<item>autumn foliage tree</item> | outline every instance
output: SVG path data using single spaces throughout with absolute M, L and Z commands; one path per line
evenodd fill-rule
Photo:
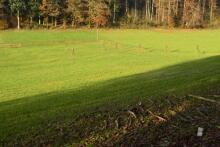
M 184 27 L 189 28 L 202 26 L 203 20 L 202 10 L 200 4 L 200 3 L 196 2 L 199 0 L 185 0 L 184 5 L 184 10 L 182 24 Z
M 102 0 L 98 1 L 94 0 L 91 4 L 90 2 L 90 13 L 89 13 L 91 21 L 92 21 L 95 26 L 97 30 L 97 39 L 98 41 L 99 37 L 98 31 L 99 27 L 106 26 L 109 20 L 110 15 L 110 11 L 108 5 L 108 3 L 106 1 Z
M 71 23 L 72 27 L 73 27 L 80 22 L 81 18 L 80 12 L 77 6 L 77 0 L 69 0 L 68 2 L 68 6 L 67 13 L 70 15 L 71 19 Z
M 61 9 L 60 4 L 58 0 L 52 0 L 50 4 L 49 11 L 49 15 L 52 19 L 52 26 L 53 24 L 56 28 L 57 24 L 57 18 L 61 13 L 61 11 L 62 7 Z
M 100 1 L 102 2 L 95 2 L 93 5 L 93 9 L 91 15 L 91 19 L 93 23 L 94 23 L 96 27 L 99 27 L 107 25 L 108 21 L 109 21 L 110 11 L 106 2 L 104 1 Z
M 48 0 L 42 0 L 42 2 L 40 6 L 39 7 L 40 13 L 43 18 L 43 24 L 45 24 L 45 20 L 48 28 L 48 19 L 50 11 L 50 1 Z

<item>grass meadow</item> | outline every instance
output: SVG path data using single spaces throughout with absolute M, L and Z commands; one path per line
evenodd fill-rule
M 96 30 L 54 30 L 16 31 L 10 30 L 0 32 L 0 141 L 6 141 L 29 133 L 42 132 L 49 135 L 53 130 L 46 129 L 49 123 L 66 123 L 81 115 L 98 111 L 111 110 L 113 111 L 141 101 L 146 101 L 149 99 L 159 99 L 167 95 L 185 95 L 191 93 L 202 93 L 203 88 L 220 86 L 220 30 L 193 30 L 189 31 L 185 30 L 99 30 L 99 40 L 96 40 Z

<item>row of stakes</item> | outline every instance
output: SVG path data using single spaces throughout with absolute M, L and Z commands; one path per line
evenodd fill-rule
M 206 52 L 202 52 L 200 49 L 200 47 L 198 44 L 196 47 L 196 53 L 200 54 L 204 54 Z M 164 49 L 165 53 L 169 53 L 169 47 L 167 44 L 165 47 L 165 51 Z M 72 55 L 75 55 L 76 49 L 74 48 L 72 48 Z M 119 47 L 119 43 L 116 42 L 115 44 L 115 48 L 118 49 Z M 138 48 L 141 49 L 146 49 L 141 45 L 143 44 L 139 44 Z M 105 47 L 104 43 L 103 46 Z

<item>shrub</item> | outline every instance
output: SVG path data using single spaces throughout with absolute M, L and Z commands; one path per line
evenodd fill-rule
M 8 28 L 8 24 L 6 20 L 0 20 L 0 29 L 7 29 Z

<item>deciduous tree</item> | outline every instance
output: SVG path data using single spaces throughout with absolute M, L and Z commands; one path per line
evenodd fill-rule
M 12 12 L 16 14 L 17 18 L 17 28 L 20 29 L 20 16 L 22 12 L 26 9 L 26 4 L 24 0 L 9 0 L 9 5 Z

